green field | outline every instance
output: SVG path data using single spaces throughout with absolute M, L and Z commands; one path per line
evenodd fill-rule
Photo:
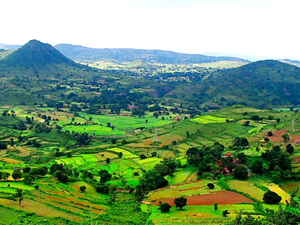
M 109 127 L 97 125 L 70 125 L 66 126 L 61 130 L 66 131 L 82 133 L 88 133 L 89 135 L 106 136 L 121 136 L 125 135 L 125 131 L 121 131 L 115 128 L 113 129 Z
M 92 122 L 99 124 L 107 125 L 107 123 L 111 123 L 112 126 L 114 126 L 119 129 L 136 129 L 140 127 L 144 127 L 149 128 L 164 126 L 164 125 L 169 124 L 173 122 L 168 116 L 165 116 L 165 120 L 160 119 L 162 118 L 156 118 L 152 116 L 146 116 L 139 118 L 140 117 L 128 116 L 117 116 L 113 115 L 109 116 L 103 115 L 96 115 L 84 113 L 80 113 L 81 116 L 86 118 L 93 117 Z M 148 120 L 148 122 L 145 121 Z
M 23 184 L 25 183 L 19 182 L 0 182 L 0 188 L 9 189 L 16 189 L 18 188 L 30 191 L 35 189 L 34 188 L 34 187 Z M 10 188 L 6 187 L 9 185 L 7 184 L 10 184 Z
M 213 206 L 186 206 L 183 210 L 179 210 L 174 207 L 172 207 L 169 213 L 162 213 L 159 211 L 157 206 L 150 206 L 144 205 L 142 209 L 145 213 L 151 211 L 151 215 L 148 220 L 153 222 L 155 224 L 176 224 L 180 225 L 187 224 L 213 224 L 213 225 L 226 223 L 230 222 L 241 210 L 244 213 L 253 213 L 254 209 L 253 205 L 247 204 L 237 204 L 233 205 L 219 205 L 219 210 L 213 210 Z M 230 217 L 223 217 L 222 212 L 227 209 L 230 213 Z
M 226 118 L 217 117 L 209 115 L 206 115 L 204 116 L 197 117 L 193 119 L 192 120 L 198 123 L 208 124 L 211 123 L 224 123 L 228 122 L 225 120 L 232 121 L 232 119 Z
M 5 225 L 10 224 L 14 221 L 18 219 L 19 216 L 21 216 L 21 213 L 16 211 L 1 207 L 0 208 L 0 224 L 1 224 Z

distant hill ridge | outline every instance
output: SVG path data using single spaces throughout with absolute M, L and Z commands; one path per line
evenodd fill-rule
M 127 48 L 118 48 L 110 49 L 106 48 L 102 49 L 90 48 L 78 45 L 63 44 L 59 44 L 54 47 L 71 59 L 77 61 L 110 61 L 131 62 L 139 60 L 149 63 L 166 63 L 175 64 L 206 63 L 210 62 L 227 61 L 237 61 L 250 62 L 241 58 L 231 57 L 221 57 L 209 56 L 198 54 L 192 54 L 178 53 L 170 51 L 156 50 L 133 49 Z
M 1 44 L 0 42 L 0 49 L 11 50 L 15 50 L 23 46 L 19 45 L 11 45 Z
M 212 104 L 221 105 L 226 102 L 228 104 L 234 104 L 241 103 L 247 105 L 263 108 L 286 105 L 296 105 L 300 104 L 300 68 L 292 65 L 274 60 L 266 60 L 252 63 L 233 69 L 222 71 L 209 77 L 197 86 L 193 85 L 184 89 L 178 89 L 170 93 L 169 96 L 178 98 L 180 97 L 186 100 L 196 101 L 200 103 L 209 102 Z

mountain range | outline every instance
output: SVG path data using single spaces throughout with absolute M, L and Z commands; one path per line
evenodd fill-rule
M 208 56 L 199 54 L 188 54 L 172 52 L 173 51 L 153 50 L 135 49 L 123 48 L 109 49 L 107 48 L 103 49 L 89 48 L 77 45 L 63 44 L 59 44 L 54 47 L 71 59 L 77 61 L 109 61 L 128 62 L 132 62 L 137 60 L 141 60 L 148 63 L 180 64 L 192 64 L 213 62 L 222 61 L 235 61 L 250 62 L 241 58 L 221 56 L 223 57 Z
M 0 95 L 9 97 L 1 100 L 0 104 L 6 104 L 19 101 L 27 98 L 29 102 L 35 101 L 38 102 L 45 101 L 45 98 L 52 100 L 59 101 L 67 94 L 76 93 L 76 96 L 81 96 L 81 101 L 85 102 L 89 98 L 102 98 L 91 93 L 92 86 L 100 91 L 116 90 L 114 96 L 123 95 L 125 88 L 129 93 L 133 87 L 142 89 L 141 95 L 144 95 L 152 99 L 158 97 L 152 96 L 148 93 L 149 89 L 160 91 L 159 98 L 168 99 L 172 99 L 178 102 L 185 102 L 194 106 L 207 105 L 211 107 L 220 107 L 240 103 L 261 108 L 267 108 L 283 106 L 300 105 L 300 68 L 289 64 L 273 60 L 268 60 L 251 63 L 245 65 L 234 69 L 220 70 L 213 72 L 208 72 L 203 78 L 191 80 L 191 82 L 173 82 L 158 80 L 154 77 L 145 78 L 139 75 L 124 73 L 121 71 L 100 71 L 74 62 L 66 57 L 59 51 L 50 45 L 42 43 L 36 40 L 32 40 L 25 45 L 4 58 L 0 62 Z M 115 50 L 114 55 L 120 55 L 120 59 L 124 60 L 134 59 L 132 55 L 127 56 L 125 52 L 121 53 L 120 50 Z M 144 50 L 144 59 L 151 61 L 155 51 L 150 51 Z M 68 91 L 58 91 L 52 87 L 62 85 L 69 86 Z M 156 56 L 162 57 L 161 60 L 167 60 L 167 58 L 163 59 L 163 51 L 158 51 Z M 178 53 L 166 52 L 166 55 L 175 55 Z M 190 55 L 184 55 L 180 60 Z M 142 90 L 148 90 L 146 95 Z M 179 60 L 180 57 L 171 60 Z M 139 65 L 144 62 L 142 60 Z M 116 94 L 119 90 L 120 94 Z

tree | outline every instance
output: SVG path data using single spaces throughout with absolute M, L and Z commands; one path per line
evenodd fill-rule
M 146 158 L 145 154 L 141 154 L 140 157 L 140 159 L 146 159 L 147 157 Z
M 162 213 L 166 213 L 170 211 L 171 205 L 167 203 L 164 203 L 160 204 L 160 209 Z
M 248 127 L 250 125 L 250 121 L 246 121 L 243 123 L 243 127 L 244 126 Z
M 168 181 L 159 173 L 153 170 L 149 170 L 140 178 L 140 182 L 142 186 L 141 188 L 142 188 L 147 191 L 148 190 L 155 190 L 155 189 L 164 187 L 168 185 Z
M 214 206 L 214 210 L 218 210 L 218 203 L 215 203 Z
M 86 186 L 80 186 L 80 190 L 82 193 L 86 190 Z
M 7 145 L 5 143 L 1 142 L 0 143 L 0 149 L 7 149 Z
M 179 197 L 181 198 L 176 198 L 174 201 L 174 205 L 175 203 L 177 209 L 178 207 L 181 211 L 183 207 L 186 206 L 187 202 L 187 199 L 183 197 Z
M 67 183 L 68 181 L 68 176 L 66 174 L 59 170 L 58 170 L 53 174 L 55 178 L 56 177 L 58 180 L 59 181 L 63 183 Z
M 17 188 L 19 189 L 17 189 L 16 197 L 18 198 L 19 204 L 20 206 L 21 204 L 21 203 L 23 199 L 23 195 L 22 191 L 23 193 L 22 189 Z
M 281 200 L 282 199 L 277 193 L 270 191 L 268 191 L 264 194 L 263 199 L 267 204 L 278 204 Z
M 207 185 L 209 189 L 214 189 L 215 185 L 212 183 L 208 183 Z
M 123 154 L 123 152 L 119 152 L 118 154 L 119 158 L 122 158 Z
M 289 154 L 293 154 L 294 152 L 294 147 L 290 144 L 289 143 L 286 147 L 286 150 Z
M 263 174 L 263 169 L 264 171 L 263 165 L 263 161 L 259 159 L 258 159 L 251 165 L 250 169 L 251 169 L 253 173 L 262 174 Z
M 106 160 L 107 166 L 111 161 L 111 159 L 110 158 L 106 158 Z
M 157 152 L 152 152 L 151 156 L 152 154 L 152 157 L 156 157 L 157 156 Z
M 159 116 L 160 115 L 156 112 L 154 112 L 153 115 L 155 118 L 158 118 Z
M 186 131 L 186 134 L 187 138 L 190 138 L 190 134 L 189 131 Z
M 231 213 L 228 212 L 228 210 L 224 210 L 222 213 L 224 217 L 228 217 L 226 216 Z
M 252 115 L 251 118 L 252 120 L 256 120 L 254 121 L 260 120 L 260 117 L 257 115 Z
M 154 170 L 161 174 L 163 176 L 170 175 L 168 174 L 172 173 L 172 171 L 167 165 L 163 164 L 157 164 L 154 166 Z
M 13 179 L 16 181 L 20 178 L 22 178 L 22 172 L 18 170 L 16 171 L 14 171 L 12 175 Z
M 248 142 L 247 138 L 244 138 L 236 137 L 233 139 L 233 145 L 237 147 L 241 147 L 239 146 L 244 147 L 249 146 L 249 140 Z
M 29 173 L 31 169 L 30 167 L 27 167 L 23 168 L 23 173 Z
M 240 165 L 236 167 L 234 171 L 234 174 L 235 178 L 243 180 L 246 180 L 248 177 L 248 169 L 244 166 L 242 165 Z
M 95 188 L 98 193 L 107 194 L 109 193 L 110 187 L 108 185 L 102 184 L 97 184 Z
M 240 163 L 245 164 L 246 164 L 247 159 L 245 154 L 242 152 L 243 153 L 239 153 L 237 156 L 237 158 L 238 158 Z
M 69 178 L 68 177 L 66 174 L 62 174 L 60 178 L 59 177 L 59 181 L 63 183 L 67 183 Z
M 29 173 L 25 173 L 24 175 L 23 173 L 24 184 L 29 185 L 33 184 L 32 183 L 33 178 L 32 177 Z
M 285 143 L 287 143 L 290 139 L 289 135 L 287 134 L 289 133 L 284 133 L 286 134 L 282 135 L 282 139 L 283 138 Z
M 111 180 L 112 176 L 107 170 L 100 170 L 99 173 L 100 178 L 101 176 L 100 181 L 102 183 L 106 183 L 106 182 Z

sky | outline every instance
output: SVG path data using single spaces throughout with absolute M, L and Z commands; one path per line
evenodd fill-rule
M 300 60 L 300 31 L 299 27 L 300 15 L 300 0 L 294 0 L 83 0 L 0 0 L 0 27 L 1 31 L 0 43 L 7 44 L 24 44 L 33 38 L 52 45 L 63 43 L 79 45 L 96 48 L 127 48 L 168 50 L 186 53 L 238 56 L 255 60 L 270 58 L 276 59 L 285 58 Z

